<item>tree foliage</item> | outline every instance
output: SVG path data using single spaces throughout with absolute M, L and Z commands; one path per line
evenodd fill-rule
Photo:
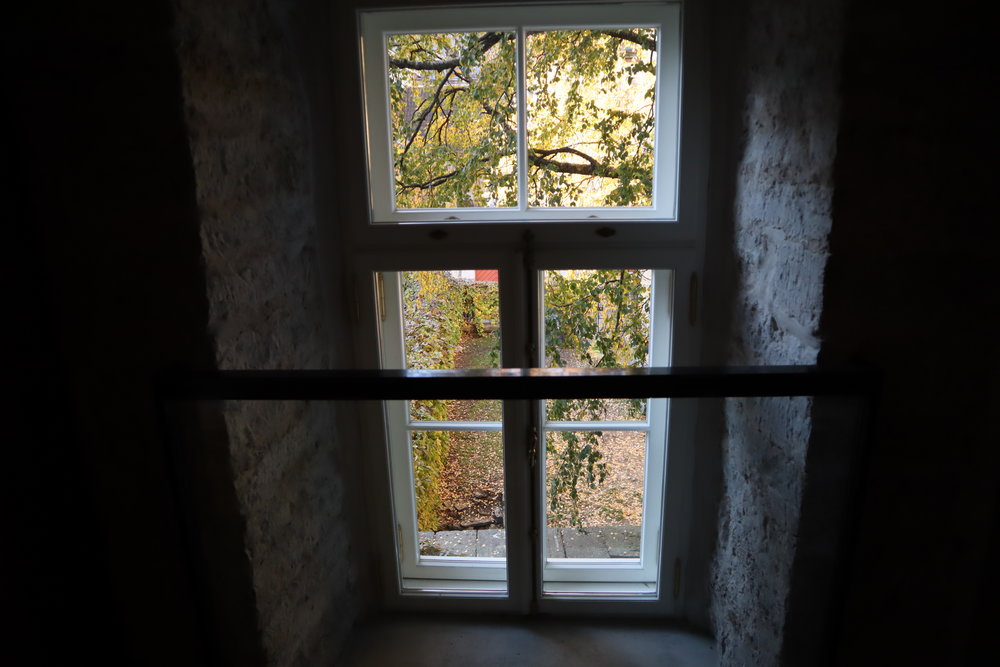
M 454 288 L 454 281 L 445 272 L 404 272 L 402 276 L 405 350 L 407 367 L 418 369 L 436 369 L 453 368 L 455 350 L 461 335 L 462 299 Z M 449 445 L 449 433 L 441 431 L 412 431 L 411 439 L 418 530 L 436 530 L 440 499 L 440 476 L 446 461 Z M 411 401 L 409 408 L 412 420 L 447 420 L 447 403 L 442 400 Z
M 651 204 L 652 192 L 656 30 L 630 29 L 542 31 L 525 35 L 528 185 L 527 200 L 530 206 L 643 206 Z M 388 39 L 389 83 L 396 203 L 399 208 L 496 207 L 517 206 L 517 82 L 514 32 L 399 34 Z
M 547 271 L 545 282 L 545 351 L 547 365 L 556 367 L 577 366 L 596 368 L 640 367 L 647 364 L 649 349 L 651 272 L 621 269 L 568 272 Z M 607 470 L 600 447 L 601 431 L 561 431 L 550 433 L 546 439 L 546 453 L 549 461 L 548 488 L 549 522 L 580 526 L 579 491 L 585 485 L 594 488 L 605 480 Z M 646 401 L 642 399 L 614 400 L 593 398 L 548 400 L 546 404 L 547 418 L 553 421 L 586 421 L 645 417 Z

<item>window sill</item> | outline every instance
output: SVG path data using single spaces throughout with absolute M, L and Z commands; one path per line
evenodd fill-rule
M 450 597 L 501 598 L 506 598 L 508 594 L 506 581 L 460 580 L 448 580 L 407 578 L 403 580 L 400 593 L 405 596 Z

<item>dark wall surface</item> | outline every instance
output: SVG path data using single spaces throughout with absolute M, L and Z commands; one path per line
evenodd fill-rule
M 204 659 L 194 596 L 170 492 L 161 431 L 152 391 L 154 374 L 166 367 L 210 368 L 214 360 L 206 332 L 207 308 L 194 203 L 194 186 L 182 121 L 179 81 L 170 38 L 169 3 L 112 2 L 97 6 L 62 3 L 9 10 L 3 21 L 5 226 L 12 234 L 5 246 L 5 329 L 15 337 L 9 352 L 14 372 L 13 436 L 3 438 L 13 458 L 4 463 L 4 510 L 16 516 L 3 540 L 5 618 L 16 618 L 2 661 L 11 664 L 71 664 L 96 655 L 103 664 L 198 665 Z
M 997 374 L 1000 305 L 996 266 L 994 143 L 996 139 L 996 70 L 989 25 L 964 7 L 855 2 L 849 11 L 844 55 L 843 108 L 835 178 L 837 185 L 821 329 L 821 362 L 862 361 L 883 372 L 884 380 L 860 505 L 860 526 L 851 568 L 847 607 L 842 611 L 839 664 L 974 664 L 995 621 L 998 433 Z

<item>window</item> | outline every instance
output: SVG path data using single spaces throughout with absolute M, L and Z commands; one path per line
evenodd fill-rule
M 680 154 L 682 112 L 692 94 L 681 105 L 680 5 L 673 2 L 612 5 L 493 7 L 364 12 L 360 16 L 370 218 L 349 233 L 362 323 L 372 323 L 371 334 L 359 341 L 359 356 L 388 368 L 615 367 L 695 364 L 698 338 L 695 306 L 701 246 L 701 197 L 688 195 L 700 181 L 697 161 Z M 665 613 L 679 602 L 664 583 L 664 568 L 682 559 L 685 536 L 685 468 L 693 430 L 692 412 L 662 400 L 610 400 L 598 396 L 582 401 L 392 401 L 382 407 L 372 439 L 386 442 L 385 457 L 373 465 L 391 491 L 382 512 L 388 526 L 385 570 L 393 603 L 474 599 L 514 610 L 534 603 L 549 609 L 614 599 L 623 610 L 636 602 Z M 685 147 L 698 146 L 698 133 L 683 134 Z
M 680 67 L 679 6 L 674 4 L 641 5 L 466 8 L 363 13 L 362 24 L 372 217 L 375 222 L 675 219 L 677 171 Z

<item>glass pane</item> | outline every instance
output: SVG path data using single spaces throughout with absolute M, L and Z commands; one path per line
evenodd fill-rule
M 546 436 L 547 553 L 549 558 L 638 558 L 644 509 L 644 485 L 647 436 L 645 432 L 627 431 L 581 432 L 561 432 L 547 431 Z
M 651 206 L 654 165 L 654 147 L 657 29 L 635 28 L 542 31 L 526 34 L 526 93 L 529 172 L 527 205 L 535 207 L 628 207 Z
M 516 156 L 517 120 L 514 32 L 462 32 L 458 33 L 405 34 L 387 36 L 388 74 L 396 209 L 487 207 L 512 207 L 518 205 Z
M 401 271 L 403 314 L 403 331 L 406 369 L 473 369 L 496 368 L 500 367 L 500 348 L 498 272 L 494 270 Z M 460 421 L 496 421 L 501 419 L 501 401 L 439 401 L 411 401 L 410 416 L 412 420 Z
M 602 269 L 598 270 L 549 270 L 544 272 L 545 367 L 578 368 L 623 368 L 648 366 L 652 285 L 652 271 L 633 269 Z M 584 400 L 554 400 L 546 402 L 546 418 L 553 421 L 603 420 L 645 420 L 647 402 L 643 399 L 588 399 Z
M 420 548 L 421 556 L 459 556 L 504 557 L 506 552 L 504 524 L 504 475 L 502 433 L 498 431 L 414 431 L 411 435 Z

